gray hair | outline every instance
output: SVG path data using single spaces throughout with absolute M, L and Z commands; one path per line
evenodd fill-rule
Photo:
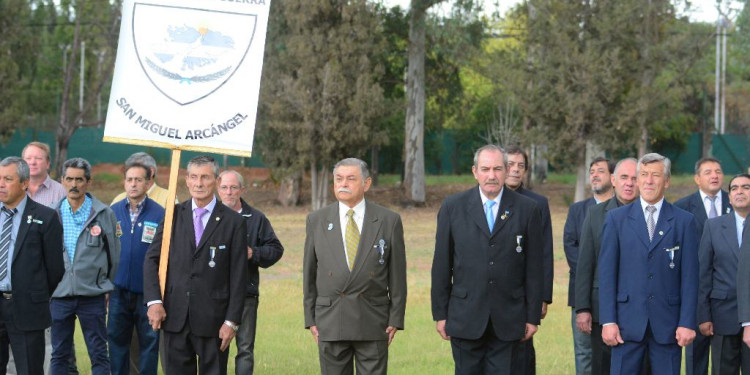
M 222 177 L 228 174 L 233 174 L 236 176 L 241 188 L 245 187 L 244 178 L 239 172 L 232 170 L 226 170 L 222 172 L 219 175 L 218 179 L 221 181 Z
M 84 175 L 87 180 L 91 180 L 91 167 L 90 163 L 86 160 L 82 158 L 73 158 L 66 161 L 63 165 L 62 169 L 62 173 L 63 177 L 66 176 L 66 172 L 68 168 L 83 169 L 84 171 Z
M 667 179 L 671 177 L 671 163 L 670 159 L 664 156 L 657 153 L 649 153 L 642 156 L 639 161 L 637 167 L 637 173 L 640 174 L 641 166 L 653 163 L 660 162 L 664 163 L 664 173 Z
M 21 158 L 16 156 L 9 156 L 0 161 L 0 166 L 4 167 L 11 165 L 16 165 L 17 170 L 17 174 L 21 183 L 25 182 L 25 181 L 29 180 L 30 176 L 30 172 L 28 164 Z
M 153 169 L 153 177 L 155 178 L 157 171 L 157 165 L 155 160 L 152 156 L 145 152 L 138 152 L 131 155 L 125 162 L 125 170 L 129 169 L 131 165 L 136 164 L 140 164 L 152 169 Z
M 617 173 L 621 165 L 626 162 L 630 161 L 638 165 L 638 160 L 632 157 L 628 157 L 620 160 L 616 163 L 613 173 L 615 175 L 617 175 Z
M 193 158 L 188 162 L 187 166 L 188 170 L 191 166 L 211 165 L 213 167 L 214 177 L 219 177 L 219 167 L 215 159 L 208 155 L 202 155 Z
M 501 147 L 493 144 L 489 144 L 479 148 L 475 151 L 473 160 L 474 164 L 473 164 L 476 168 L 478 165 L 478 159 L 481 152 L 486 151 L 498 151 L 502 153 L 504 162 L 503 164 L 507 166 L 507 159 L 508 161 L 506 150 Z
M 342 160 L 341 160 L 334 165 L 332 173 L 335 174 L 338 167 L 343 166 L 356 166 L 360 168 L 361 173 L 363 180 L 366 180 L 369 176 L 368 166 L 367 163 L 360 159 L 356 158 L 347 158 Z

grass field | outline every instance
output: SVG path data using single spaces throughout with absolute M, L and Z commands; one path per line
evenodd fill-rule
M 308 212 L 308 207 L 286 208 L 261 204 L 260 208 L 266 213 L 285 248 L 285 254 L 278 264 L 261 272 L 261 291 L 255 355 L 256 374 L 319 374 L 317 348 L 310 334 L 304 327 L 302 308 L 302 276 L 301 269 L 303 253 L 305 217 Z M 450 343 L 439 339 L 430 311 L 430 270 L 434 245 L 437 204 L 419 208 L 391 207 L 402 215 L 405 234 L 408 268 L 408 297 L 405 329 L 397 334 L 389 352 L 389 374 L 449 374 L 453 372 Z M 570 309 L 567 305 L 568 269 L 562 246 L 562 232 L 567 212 L 562 194 L 572 194 L 571 186 L 544 186 L 537 189 L 550 197 L 554 236 L 555 262 L 554 301 L 535 339 L 538 375 L 575 374 L 570 322 Z M 86 348 L 79 329 L 76 333 L 76 345 L 79 367 L 82 375 L 91 374 Z M 437 186 L 448 186 L 452 192 L 458 192 L 472 185 L 471 179 L 453 177 L 445 183 L 433 182 Z M 670 193 L 691 191 L 694 187 L 689 179 L 680 177 L 680 183 Z M 116 189 L 100 186 L 93 192 L 101 191 L 103 199 L 116 193 Z M 374 192 L 366 197 L 380 203 L 383 192 Z M 233 342 L 228 373 L 234 374 L 233 356 L 235 349 Z M 251 202 L 255 196 L 251 193 L 249 197 Z M 442 190 L 440 194 L 451 193 Z

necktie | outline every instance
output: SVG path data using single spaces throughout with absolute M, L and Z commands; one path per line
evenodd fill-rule
M 350 272 L 353 268 L 356 257 L 359 243 L 360 239 L 360 233 L 357 225 L 354 219 L 353 220 L 354 210 L 350 208 L 346 215 L 348 218 L 346 230 L 346 244 L 347 258 Z
M 709 197 L 708 196 L 705 198 L 709 199 L 709 203 L 710 207 L 708 215 L 708 218 L 714 218 L 718 216 L 718 214 L 715 203 L 716 199 L 718 195 L 717 196 Z
M 653 238 L 655 227 L 654 214 L 656 211 L 656 207 L 651 205 L 650 205 L 646 207 L 646 209 L 648 211 L 647 224 L 648 231 L 650 242 Z
M 11 235 L 13 224 L 13 216 L 17 211 L 16 209 L 10 210 L 4 207 L 3 207 L 1 211 L 7 215 L 0 236 L 0 280 L 5 279 L 7 275 L 7 263 L 8 259 L 11 240 Z
M 207 209 L 203 208 L 197 208 L 193 211 L 195 212 L 194 224 L 195 236 L 195 241 L 197 247 L 204 231 L 204 227 L 203 223 L 202 218 L 208 211 Z
M 493 230 L 495 221 L 493 212 L 492 207 L 497 203 L 493 200 L 489 200 L 485 202 L 485 204 L 486 218 L 490 232 Z

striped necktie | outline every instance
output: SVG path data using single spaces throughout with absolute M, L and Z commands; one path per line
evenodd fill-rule
M 16 208 L 10 210 L 3 206 L 1 211 L 7 215 L 0 236 L 0 280 L 7 278 L 7 267 L 11 238 L 11 234 L 13 227 L 13 217 L 17 210 Z

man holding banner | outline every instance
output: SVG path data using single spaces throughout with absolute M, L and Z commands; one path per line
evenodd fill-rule
M 164 228 L 164 222 L 160 225 L 144 260 L 144 301 L 148 301 L 148 318 L 154 330 L 163 329 L 166 351 L 164 361 L 167 375 L 196 374 L 196 368 L 203 375 L 227 374 L 228 348 L 239 326 L 243 308 L 247 273 L 246 261 L 247 249 L 246 228 L 241 215 L 218 202 L 215 196 L 219 166 L 211 156 L 199 156 L 188 161 L 186 182 L 192 199 L 175 206 L 164 295 L 161 293 L 158 275 Z

